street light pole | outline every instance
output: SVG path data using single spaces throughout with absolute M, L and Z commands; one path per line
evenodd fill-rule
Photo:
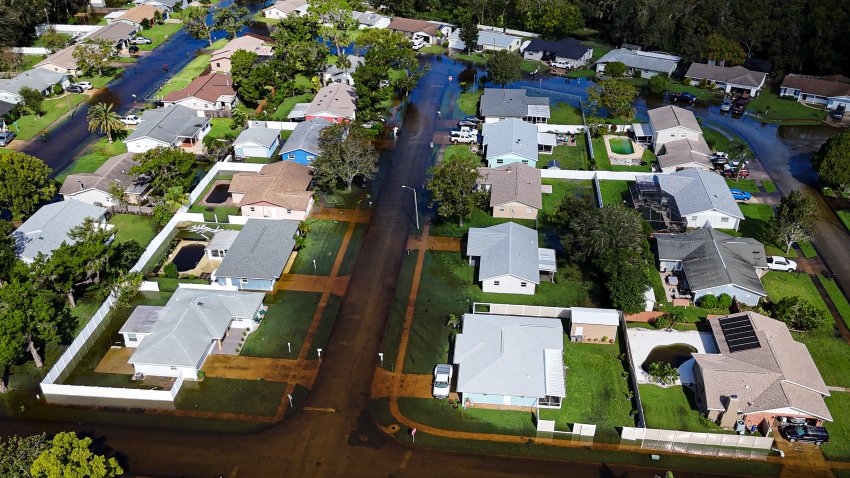
M 419 220 L 418 205 L 418 201 L 416 191 L 415 189 L 405 185 L 402 185 L 402 188 L 405 188 L 411 190 L 413 194 L 414 200 L 415 211 L 416 219 L 416 225 L 418 231 L 420 228 Z

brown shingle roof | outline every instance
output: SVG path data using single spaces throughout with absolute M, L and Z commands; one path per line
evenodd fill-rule
M 173 102 L 192 97 L 201 99 L 209 102 L 214 103 L 222 96 L 234 96 L 236 93 L 232 85 L 232 80 L 229 76 L 218 73 L 212 73 L 195 79 L 189 85 L 183 89 L 169 94 L 163 100 Z
M 162 12 L 162 9 L 156 7 L 148 4 L 144 4 L 132 8 L 118 18 L 120 20 L 128 20 L 140 24 L 144 19 L 153 20 L 156 11 Z
M 281 161 L 264 166 L 259 173 L 238 173 L 233 176 L 229 189 L 230 193 L 244 193 L 240 206 L 262 203 L 269 203 L 279 207 L 295 210 L 307 210 L 312 194 L 307 190 L 312 180 L 312 173 L 309 167 L 290 161 Z
M 802 93 L 806 93 L 826 97 L 850 96 L 850 80 L 840 75 L 833 75 L 829 77 L 820 78 L 794 74 L 788 74 L 784 79 L 781 86 L 783 88 L 788 88 L 799 89 Z
M 354 88 L 344 83 L 334 83 L 320 89 L 306 111 L 304 115 L 319 115 L 323 113 L 327 113 L 344 118 L 353 119 L 355 114 L 356 108 L 355 101 L 356 93 Z
M 432 35 L 437 35 L 437 25 L 426 21 L 398 17 L 394 17 L 387 29 L 409 33 L 423 32 Z
M 647 112 L 652 127 L 655 132 L 679 126 L 695 131 L 702 132 L 701 128 L 693 112 L 673 105 L 669 105 L 652 109 Z
M 77 45 L 75 44 L 61 49 L 52 54 L 34 66 L 39 67 L 47 65 L 54 65 L 69 70 L 77 70 L 77 62 L 72 53 L 76 50 Z
M 140 188 L 140 192 L 145 189 L 145 185 L 137 182 L 136 177 L 129 174 L 130 168 L 138 164 L 133 153 L 124 153 L 110 158 L 105 162 L 93 173 L 84 173 L 72 174 L 67 177 L 60 188 L 60 194 L 72 194 L 82 190 L 93 189 L 108 192 L 111 184 L 115 181 L 126 190 Z
M 761 86 L 765 79 L 766 73 L 752 71 L 740 66 L 724 67 L 726 66 L 711 65 L 699 63 L 694 63 L 688 68 L 685 78 L 704 79 L 755 88 Z
M 533 167 L 519 163 L 515 163 L 494 168 L 478 168 L 479 178 L 477 183 L 491 186 L 490 193 L 490 206 L 495 207 L 510 202 L 518 202 L 537 209 L 542 209 L 541 175 L 540 171 Z

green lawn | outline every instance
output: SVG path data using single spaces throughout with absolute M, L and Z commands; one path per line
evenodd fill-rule
M 269 308 L 257 331 L 250 334 L 241 351 L 241 355 L 258 357 L 277 358 L 296 358 L 300 352 L 321 297 L 320 293 L 293 291 L 280 291 L 265 300 Z M 288 349 L 287 343 L 291 344 L 291 356 Z
M 437 218 L 431 226 L 430 234 L 434 236 L 461 237 L 467 232 L 470 227 L 487 227 L 512 221 L 530 227 L 534 228 L 534 221 L 530 220 L 526 220 L 505 218 L 494 218 L 489 211 L 477 210 L 465 221 L 463 227 L 459 226 L 457 221 L 453 219 L 445 220 Z
M 315 95 L 309 93 L 291 97 L 284 99 L 271 116 L 271 119 L 275 121 L 284 121 L 287 119 L 287 115 L 292 111 L 296 103 L 310 103 Z
M 616 204 L 623 204 L 623 201 L 628 199 L 629 195 L 629 186 L 634 182 L 622 180 L 603 180 L 599 182 L 601 190 L 603 205 L 609 206 Z
M 183 23 L 165 23 L 160 25 L 156 25 L 149 29 L 141 31 L 140 34 L 152 40 L 152 43 L 139 45 L 140 50 L 145 50 L 149 51 L 154 49 L 176 33 L 183 27 Z
M 552 186 L 552 193 L 542 195 L 543 206 L 540 221 L 546 223 L 546 215 L 551 214 L 560 205 L 564 198 L 569 194 L 595 202 L 593 188 L 591 180 L 569 180 L 549 179 L 542 179 L 542 184 Z
M 799 124 L 817 124 L 822 122 L 827 116 L 827 112 L 823 109 L 819 109 L 807 106 L 791 98 L 782 98 L 771 92 L 763 91 L 760 95 L 754 98 L 747 106 L 747 110 L 755 113 L 763 122 L 774 123 Z
M 818 256 L 817 252 L 811 242 L 807 240 L 805 240 L 797 243 L 798 246 L 803 254 L 805 258 L 812 258 Z
M 454 55 L 454 58 L 460 60 L 478 64 L 482 64 L 486 63 L 488 53 L 473 53 L 469 54 L 465 53 L 459 53 Z M 548 66 L 536 61 L 527 60 L 523 59 L 521 68 L 523 72 L 529 73 L 534 71 L 539 68 L 543 74 L 549 70 Z
M 336 295 L 330 295 L 311 342 L 309 352 L 307 356 L 308 359 L 318 359 L 318 348 L 324 349 L 326 346 L 332 331 L 335 320 L 338 314 L 339 308 L 341 304 L 342 298 Z
M 118 68 L 111 68 L 109 71 L 105 70 L 103 71 L 104 75 L 92 75 L 82 76 L 76 77 L 77 81 L 88 81 L 92 83 L 93 88 L 101 88 L 105 86 L 115 78 L 122 70 Z
M 727 151 L 731 140 L 719 130 L 709 127 L 703 125 L 702 128 L 704 138 L 709 146 L 715 151 Z
M 186 87 L 206 69 L 210 65 L 211 54 L 200 54 L 193 59 L 182 69 L 173 76 L 154 96 L 157 97 L 164 97 L 170 93 L 178 91 Z M 221 48 L 227 43 L 225 38 L 214 43 L 213 49 Z M 152 45 L 140 45 L 140 47 L 146 46 L 150 47 Z M 182 24 L 177 24 L 179 28 Z
M 548 123 L 563 125 L 582 125 L 583 123 L 581 112 L 578 108 L 572 106 L 566 103 L 557 103 L 551 109 L 551 116 Z
M 431 46 L 424 47 L 419 50 L 420 53 L 436 54 L 437 55 L 442 54 L 446 52 L 446 48 L 443 47 L 439 45 L 429 45 Z
M 368 228 L 368 224 L 358 223 L 355 226 L 347 248 L 339 270 L 339 275 L 350 275 L 352 272 L 361 248 L 365 234 Z
M 159 227 L 154 220 L 152 216 L 147 216 L 127 214 L 115 214 L 109 221 L 109 223 L 115 225 L 115 240 L 119 243 L 127 242 L 133 240 L 139 243 L 142 247 L 146 247 L 157 234 Z
M 629 166 L 613 165 L 610 163 L 604 143 L 604 139 L 601 137 L 596 138 L 592 138 L 592 146 L 597 170 L 618 171 L 628 171 L 651 172 L 652 168 L 651 163 L 652 160 L 647 160 L 646 152 L 652 153 L 647 149 L 644 154 L 644 160 L 646 164 L 642 166 Z
M 618 355 L 621 351 L 619 341 L 612 344 L 572 343 L 567 335 L 564 335 L 564 361 L 566 369 L 566 385 L 567 395 L 559 410 L 540 409 L 540 419 L 556 420 L 556 430 L 569 430 L 569 425 L 576 423 L 597 424 L 596 437 L 617 436 L 615 427 L 634 426 L 636 421 L 630 417 L 630 412 L 634 409 L 633 400 L 628 397 L 629 390 L 629 381 L 623 378 L 623 372 L 628 369 Z
M 287 383 L 258 380 L 243 380 L 213 377 L 208 377 L 202 382 L 195 382 L 185 381 L 175 401 L 177 409 L 273 416 L 274 415 L 286 389 Z
M 60 97 L 47 99 L 44 102 L 42 107 L 45 112 L 43 116 L 31 115 L 22 116 L 8 127 L 15 132 L 18 140 L 29 140 L 40 134 L 44 130 L 71 110 L 87 99 L 88 95 L 68 93 Z
M 554 147 L 552 155 L 540 155 L 539 160 L 537 164 L 538 168 L 544 168 L 552 160 L 558 161 L 560 165 L 560 169 L 567 170 L 589 170 L 589 165 L 587 151 L 585 143 L 584 135 L 577 135 L 576 146 L 569 146 L 563 145 Z
M 534 436 L 536 432 L 532 413 L 519 411 L 482 409 L 470 408 L 465 409 L 461 407 L 455 408 L 445 400 L 400 397 L 398 401 L 399 411 L 406 417 L 415 421 L 443 429 L 479 433 L 527 436 Z
M 838 217 L 847 229 L 850 230 L 850 210 L 840 210 L 836 213 Z
M 483 89 L 478 89 L 473 93 L 471 90 L 460 94 L 457 101 L 458 109 L 466 115 L 477 115 L 478 111 L 478 104 L 483 93 Z
M 172 292 L 176 291 L 180 284 L 199 284 L 210 285 L 210 279 L 198 279 L 182 278 L 178 279 L 168 278 L 161 276 L 155 276 L 152 281 L 157 282 L 160 292 Z
M 769 193 L 777 192 L 777 188 L 774 182 L 770 180 L 762 180 L 761 183 L 766 192 Z
M 769 228 L 769 223 L 774 215 L 773 210 L 770 205 L 766 204 L 744 203 L 739 203 L 739 207 L 744 214 L 745 220 L 740 223 L 739 230 L 740 235 L 756 239 L 763 244 L 768 255 L 776 255 L 792 257 L 796 257 L 796 253 L 792 248 L 790 252 L 786 254 L 784 247 L 773 243 Z
M 660 429 L 689 431 L 696 432 L 721 432 L 720 427 L 704 417 L 699 411 L 696 405 L 694 393 L 690 388 L 682 386 L 676 386 L 665 388 L 651 384 L 640 384 L 639 389 L 647 427 Z
M 752 194 L 760 194 L 761 191 L 759 190 L 758 185 L 755 180 L 742 178 L 736 181 L 727 177 L 726 182 L 730 189 L 735 188 L 739 189 L 744 192 L 748 192 Z
M 833 279 L 824 277 L 820 275 L 816 277 L 825 290 L 841 316 L 847 323 L 850 323 L 850 304 L 845 296 L 840 289 L 837 283 Z
M 107 160 L 113 156 L 127 152 L 126 144 L 117 139 L 110 144 L 105 136 L 91 146 L 84 155 L 76 159 L 57 176 L 59 183 L 63 182 L 68 175 L 79 173 L 93 173 Z
M 826 459 L 832 461 L 850 461 L 850 393 L 840 392 L 833 392 L 830 397 L 825 397 L 825 401 L 828 408 L 833 417 L 833 421 L 825 423 L 830 435 L 830 441 L 821 446 L 821 451 Z
M 581 69 L 575 69 L 568 72 L 565 77 L 574 79 L 581 78 L 586 78 L 593 77 L 597 72 L 593 69 L 587 69 L 583 68 Z
M 716 89 L 702 89 L 695 86 L 672 82 L 667 90 L 674 93 L 681 92 L 687 92 L 696 96 L 698 100 L 709 102 L 713 100 L 719 102 L 722 98 L 722 93 Z
M 306 274 L 329 275 L 341 245 L 348 223 L 329 220 L 309 220 L 310 230 L 307 234 L 307 245 L 300 250 L 291 268 L 290 273 L 297 274 Z M 316 260 L 316 267 L 313 266 L 313 260 Z
M 230 128 L 232 121 L 228 118 L 210 118 L 210 129 L 207 135 L 213 138 L 222 138 L 228 135 L 236 137 L 239 133 L 239 132 Z
M 615 47 L 611 45 L 604 43 L 596 41 L 583 41 L 582 44 L 593 49 L 591 63 L 596 62 L 600 58 L 610 51 Z
M 444 152 L 444 161 L 454 157 L 475 157 L 476 159 L 480 159 L 476 153 L 470 150 L 469 146 L 462 144 L 458 144 L 454 145 L 446 145 Z
M 396 285 L 395 292 L 388 316 L 385 330 L 381 347 L 384 354 L 383 367 L 388 370 L 394 370 L 394 366 L 398 352 L 409 299 L 409 294 L 412 284 L 414 268 L 419 254 L 419 250 L 413 250 L 404 255 L 400 272 L 396 279 Z

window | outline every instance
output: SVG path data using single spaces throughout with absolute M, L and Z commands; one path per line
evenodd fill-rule
M 220 62 L 217 62 L 216 65 L 217 68 L 220 67 Z
M 696 216 L 692 216 L 691 219 L 691 221 L 697 221 L 698 217 Z
M 727 223 L 729 222 L 729 218 L 727 217 L 722 217 L 720 221 L 722 223 Z
M 249 209 L 252 213 L 253 212 L 255 211 L 255 207 L 249 207 Z
M 311 155 L 308 155 L 306 159 L 311 162 L 312 161 L 315 159 L 315 156 Z
M 220 252 L 217 250 L 211 250 L 210 253 L 210 257 L 214 257 L 216 258 L 220 257 Z
M 240 283 L 242 284 L 246 284 L 248 283 L 248 279 L 246 278 L 240 278 Z
M 292 210 L 290 209 L 286 209 L 286 214 L 292 214 Z
M 499 210 L 500 212 L 504 212 L 505 210 L 505 208 L 504 207 L 500 207 Z
M 170 368 L 171 370 L 175 370 L 176 372 L 177 368 L 176 366 L 171 366 Z
M 497 159 L 496 162 L 496 164 L 503 164 L 503 159 Z
M 130 333 L 132 334 L 127 334 L 127 341 L 132 342 L 137 342 L 138 340 L 137 336 L 138 335 Z
M 526 213 L 530 213 L 529 214 L 533 212 L 533 208 L 528 207 L 527 209 L 526 207 Z
M 500 281 L 493 281 L 493 285 L 496 286 L 500 286 Z
M 527 282 L 521 282 L 520 286 L 524 288 L 527 287 Z
M 523 160 L 522 163 L 527 165 L 528 164 L 528 160 Z
M 295 154 L 288 154 L 287 157 L 290 160 L 294 160 L 295 158 Z

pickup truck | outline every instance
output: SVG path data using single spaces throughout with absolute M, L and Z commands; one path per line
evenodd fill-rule
M 477 132 L 472 131 L 454 130 L 450 132 L 450 143 L 477 143 Z

